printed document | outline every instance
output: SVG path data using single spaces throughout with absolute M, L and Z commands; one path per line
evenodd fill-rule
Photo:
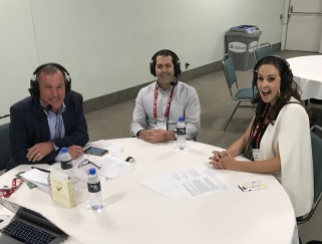
M 141 183 L 142 185 L 174 200 L 178 200 L 184 196 L 190 200 L 211 195 L 216 193 L 220 193 L 229 190 L 229 186 L 227 185 L 225 181 L 219 178 L 216 171 L 204 165 L 195 166 L 187 168 L 176 171 L 170 172 L 161 172 L 154 176 L 149 178 Z
M 217 193 L 223 192 L 228 190 L 228 186 L 223 181 L 219 179 L 214 170 L 209 168 L 205 166 L 196 167 L 184 169 L 171 173 L 171 175 L 175 184 L 186 197 L 190 200 L 202 197 L 211 195 Z

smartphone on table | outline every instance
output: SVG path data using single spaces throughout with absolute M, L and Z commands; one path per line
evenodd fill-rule
M 85 149 L 84 153 L 93 155 L 98 156 L 102 156 L 108 153 L 108 150 L 106 149 L 104 149 L 96 147 L 90 147 L 86 149 Z

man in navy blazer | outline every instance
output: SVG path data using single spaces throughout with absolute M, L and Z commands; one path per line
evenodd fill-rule
M 7 165 L 7 171 L 21 164 L 47 163 L 51 164 L 58 160 L 57 157 L 62 147 L 67 147 L 72 159 L 78 158 L 83 152 L 83 148 L 89 139 L 86 120 L 83 111 L 83 99 L 81 94 L 71 90 L 71 81 L 68 71 L 62 66 L 56 63 L 50 63 L 39 66 L 34 72 L 30 84 L 30 90 L 31 96 L 20 101 L 11 106 L 10 111 L 11 120 L 9 130 L 10 145 L 12 154 L 12 158 Z

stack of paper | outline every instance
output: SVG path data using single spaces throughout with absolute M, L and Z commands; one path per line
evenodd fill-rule
M 23 178 L 23 179 L 36 185 L 42 190 L 49 192 L 48 181 L 48 177 L 49 173 L 41 171 L 37 169 L 32 169 L 19 175 Z

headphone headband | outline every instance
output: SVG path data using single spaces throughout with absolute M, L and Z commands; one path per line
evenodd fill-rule
M 63 73 L 65 72 L 68 76 L 69 74 L 69 73 L 65 67 L 57 63 L 52 62 L 50 63 L 46 63 L 39 66 L 34 70 L 33 75 L 37 75 L 40 70 L 44 67 L 48 65 L 51 65 L 56 67 L 62 71 Z
M 150 73 L 154 76 L 156 76 L 155 68 L 156 64 L 156 60 L 157 56 L 170 56 L 172 57 L 172 61 L 174 68 L 175 77 L 178 79 L 179 78 L 181 74 L 180 61 L 178 56 L 172 51 L 168 49 L 162 49 L 157 52 L 152 56 L 150 64 Z
M 37 79 L 39 74 L 43 68 L 49 66 L 53 66 L 60 70 L 64 76 L 65 90 L 66 95 L 71 89 L 71 78 L 69 75 L 69 73 L 65 67 L 57 63 L 51 62 L 50 63 L 46 63 L 39 66 L 35 69 L 32 76 L 30 80 L 30 88 L 28 89 L 32 97 L 38 99 L 40 95 L 39 84 L 38 80 Z

